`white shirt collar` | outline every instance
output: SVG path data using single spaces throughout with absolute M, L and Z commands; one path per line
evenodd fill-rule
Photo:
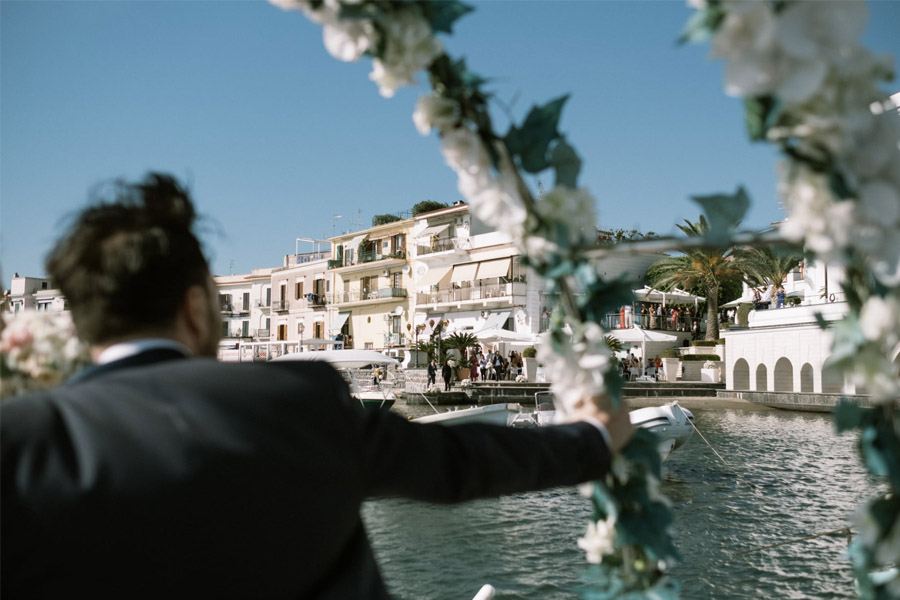
M 131 340 L 111 345 L 101 352 L 96 361 L 96 364 L 100 365 L 119 360 L 150 350 L 161 349 L 161 348 L 172 349 L 180 352 L 187 356 L 191 356 L 189 349 L 182 344 L 174 340 L 165 338 L 147 338 L 145 339 Z

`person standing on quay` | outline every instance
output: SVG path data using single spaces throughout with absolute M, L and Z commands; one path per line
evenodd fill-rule
M 90 345 L 95 365 L 60 387 L 6 400 L 0 406 L 0 591 L 3 598 L 56 598 L 81 589 L 93 598 L 389 598 L 359 514 L 364 499 L 396 496 L 432 502 L 452 503 L 602 479 L 608 473 L 612 457 L 632 436 L 627 409 L 605 410 L 600 399 L 584 398 L 573 423 L 530 430 L 473 424 L 462 427 L 416 424 L 388 410 L 365 410 L 354 400 L 340 374 L 325 362 L 313 361 L 226 364 L 214 360 L 222 327 L 217 290 L 193 228 L 196 214 L 187 191 L 171 176 L 150 173 L 143 182 L 112 186 L 113 197 L 79 213 L 48 257 L 47 273 L 67 298 L 79 336 Z
M 444 391 L 451 391 L 451 385 L 453 369 L 449 363 L 449 358 L 444 364 L 442 368 L 442 376 L 444 383 Z
M 427 387 L 430 387 L 436 385 L 437 364 L 435 359 L 432 359 L 429 363 L 427 369 Z

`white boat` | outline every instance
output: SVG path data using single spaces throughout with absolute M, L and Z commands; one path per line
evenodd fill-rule
M 690 438 L 694 430 L 692 422 L 694 418 L 690 410 L 681 407 L 679 403 L 675 401 L 661 406 L 643 408 L 630 411 L 630 420 L 633 426 L 650 430 L 660 438 L 659 447 L 661 455 L 664 461 L 673 450 L 678 448 Z
M 520 413 L 521 405 L 514 403 L 502 403 L 483 406 L 479 406 L 463 409 L 458 409 L 411 419 L 417 423 L 440 423 L 446 425 L 455 425 L 473 423 L 486 423 L 505 426 L 509 425 L 511 419 Z
M 673 450 L 684 444 L 692 436 L 694 429 L 692 422 L 694 417 L 690 410 L 681 407 L 679 403 L 675 401 L 661 406 L 640 408 L 630 411 L 629 415 L 632 426 L 650 430 L 660 438 L 659 449 L 664 461 Z M 551 396 L 547 391 L 536 394 L 536 410 L 522 413 L 514 416 L 509 423 L 512 427 L 528 427 L 543 426 L 553 423 L 555 418 L 555 410 L 552 404 L 541 400 Z
M 393 389 L 395 384 L 394 371 L 399 363 L 396 359 L 373 350 L 362 350 L 349 349 L 341 350 L 308 351 L 288 353 L 271 360 L 276 361 L 326 361 L 338 370 L 349 385 L 351 395 L 367 408 L 390 408 L 395 403 L 396 397 Z M 376 384 L 375 380 L 376 374 L 380 375 Z

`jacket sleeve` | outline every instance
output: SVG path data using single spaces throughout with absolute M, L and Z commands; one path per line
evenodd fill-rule
M 531 429 L 518 429 L 486 424 L 473 424 L 453 426 L 413 423 L 390 411 L 374 410 L 362 414 L 361 440 L 366 496 L 400 496 L 432 502 L 448 503 L 574 484 L 601 478 L 609 471 L 610 453 L 599 430 L 588 422 Z

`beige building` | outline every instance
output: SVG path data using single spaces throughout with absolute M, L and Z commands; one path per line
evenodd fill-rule
M 331 252 L 317 249 L 310 252 L 296 253 L 285 257 L 283 267 L 275 270 L 271 273 L 273 341 L 287 341 L 305 343 L 310 343 L 316 340 L 333 340 L 340 331 L 340 327 L 335 328 L 327 300 L 331 290 L 330 276 L 327 271 L 328 262 L 331 257 Z
M 411 219 L 405 219 L 330 238 L 334 255 L 328 266 L 332 281 L 332 291 L 328 299 L 332 314 L 331 332 L 342 337 L 346 347 L 357 348 L 384 349 L 406 346 L 411 331 L 410 300 L 407 291 L 410 281 L 409 251 L 408 242 L 410 229 L 415 222 Z

